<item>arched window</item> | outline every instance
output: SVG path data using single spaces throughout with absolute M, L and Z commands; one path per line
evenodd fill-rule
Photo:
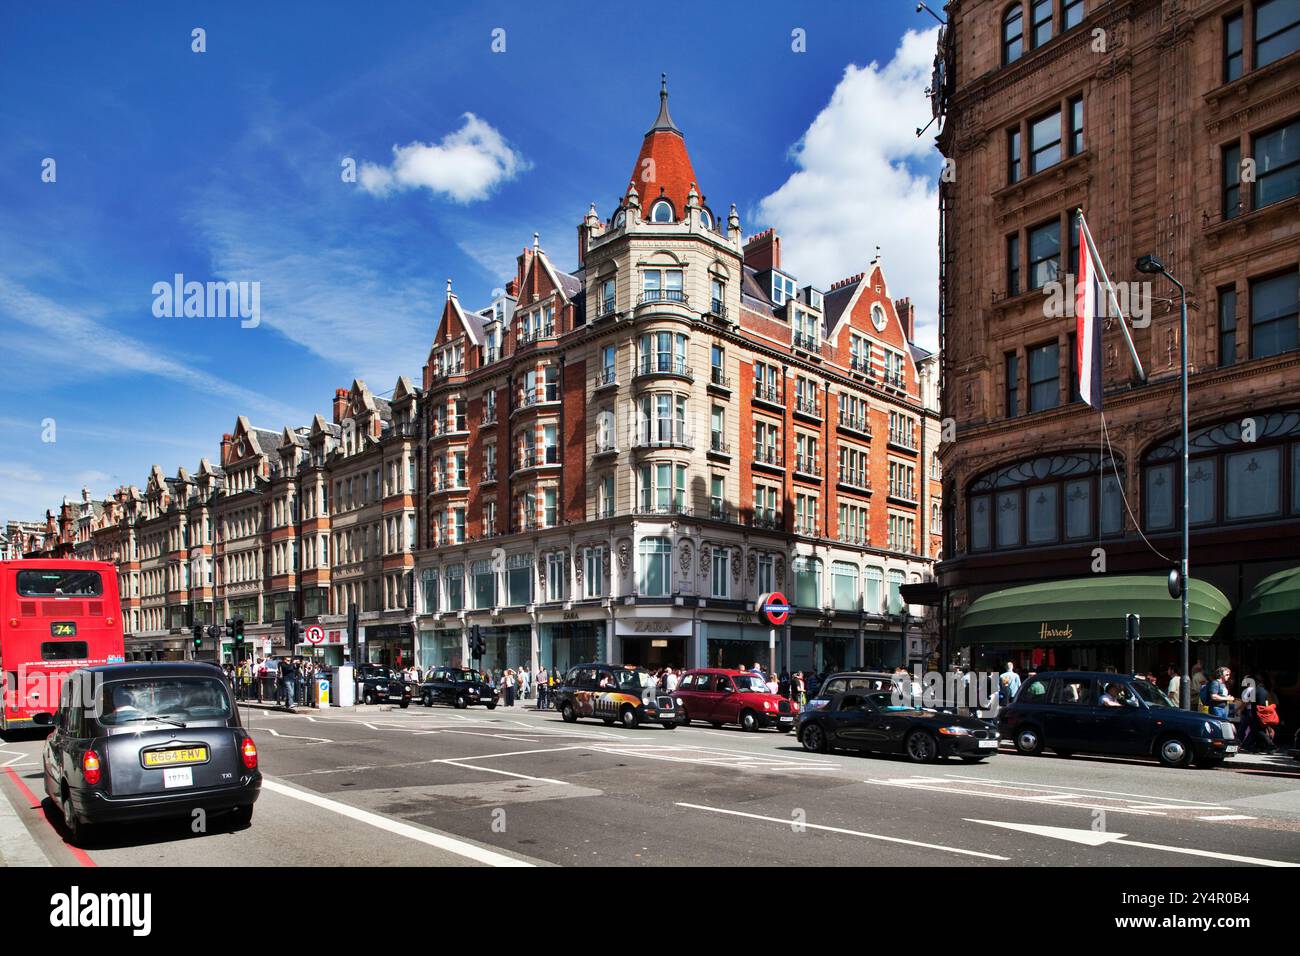
M 713 218 L 710 212 L 707 208 L 701 207 L 700 214 L 701 222 L 706 229 L 713 229 Z
M 1095 452 L 1070 452 L 1024 460 L 984 474 L 967 487 L 968 518 L 967 537 L 969 552 L 1004 550 L 1094 540 L 1099 537 L 1119 535 L 1123 532 L 1123 503 L 1116 471 L 1123 476 L 1123 465 Z
M 1199 428 L 1189 433 L 1189 524 L 1211 526 L 1300 516 L 1300 409 L 1288 409 Z M 1150 531 L 1172 531 L 1181 525 L 1181 436 L 1175 436 L 1153 447 L 1143 458 L 1143 524 Z
M 1002 39 L 1003 65 L 1007 65 L 1017 60 L 1024 54 L 1024 36 L 1023 11 L 1022 6 L 1018 3 L 1005 11 L 1002 23 Z
M 660 199 L 652 206 L 651 215 L 651 221 L 657 223 L 670 223 L 674 221 L 674 211 L 672 205 L 668 200 Z

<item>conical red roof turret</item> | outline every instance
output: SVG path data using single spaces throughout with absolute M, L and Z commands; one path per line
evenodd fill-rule
M 673 121 L 669 112 L 665 73 L 661 77 L 660 104 L 658 116 L 646 134 L 630 178 L 638 194 L 642 209 L 641 214 L 644 219 L 652 220 L 654 203 L 660 198 L 666 198 L 672 204 L 674 221 L 679 221 L 685 217 L 687 198 L 691 188 L 695 183 L 697 193 L 701 193 L 681 131 Z

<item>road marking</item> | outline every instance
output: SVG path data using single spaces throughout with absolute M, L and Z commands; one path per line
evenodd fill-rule
M 1071 790 L 1086 793 L 1094 793 L 1112 796 L 1134 797 L 1144 801 L 1156 800 L 1186 804 L 1195 809 L 1213 809 L 1217 808 L 1198 801 L 1180 798 L 1089 788 L 1060 784 L 1052 784 L 1062 790 Z M 1013 781 L 990 778 L 978 778 L 978 782 L 985 784 L 997 784 L 1034 790 L 1042 785 L 1018 781 Z M 957 774 L 945 774 L 944 778 L 970 781 L 974 778 Z
M 453 760 L 445 760 L 441 763 L 462 768 L 491 773 L 534 781 L 568 786 L 569 782 L 550 778 L 540 777 L 488 767 L 478 766 L 463 763 Z
M 1097 846 L 1108 843 L 1213 859 L 1272 867 L 1300 868 L 1300 863 L 1280 861 L 1185 847 L 1177 847 L 1124 839 L 1126 834 L 1019 823 L 1004 822 L 966 818 L 966 822 L 972 822 L 1057 839 L 1093 846 Z
M 462 840 L 424 829 L 312 793 L 295 788 L 264 777 L 262 788 L 296 799 L 402 837 L 494 867 L 531 867 L 536 865 Z
M 880 841 L 1000 861 L 1009 861 L 1008 857 L 971 850 L 922 842 L 901 838 L 824 825 L 802 822 L 799 826 L 823 831 L 855 836 Z M 676 806 L 780 824 L 787 827 L 793 824 L 792 820 L 709 806 L 678 802 Z
M 1200 816 L 1196 819 L 1208 821 L 1229 821 L 1252 820 L 1257 818 L 1252 816 L 1235 814 Z
M 256 728 L 256 729 L 265 731 L 277 738 L 292 739 L 309 740 L 324 743 L 333 743 L 334 741 L 330 739 L 321 737 L 283 734 L 272 728 Z
M 864 779 L 864 783 L 914 790 L 921 790 L 955 796 L 974 796 L 1034 803 L 1042 805 L 1046 797 L 1042 794 L 1034 796 L 987 792 L 943 786 L 931 786 L 911 783 L 909 777 L 895 780 Z M 1146 816 L 1167 815 L 1160 811 L 1121 807 L 1108 804 L 1063 802 L 1052 804 L 1056 806 L 1086 809 L 1099 809 L 1107 812 L 1122 813 Z M 1026 786 L 1022 789 L 1037 789 L 1031 786 Z M 1074 796 L 1066 794 L 1066 799 Z

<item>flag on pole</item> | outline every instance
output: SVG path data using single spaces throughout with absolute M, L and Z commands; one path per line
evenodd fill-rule
M 1083 401 L 1100 411 L 1102 407 L 1102 317 L 1098 308 L 1103 299 L 1100 277 L 1105 272 L 1093 260 L 1092 246 L 1085 234 L 1086 227 L 1080 213 L 1078 225 L 1079 235 L 1078 245 L 1079 258 L 1075 292 L 1075 367 L 1077 371 L 1079 393 Z

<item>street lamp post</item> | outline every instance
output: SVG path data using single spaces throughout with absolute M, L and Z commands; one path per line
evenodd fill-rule
M 1190 709 L 1189 588 L 1188 566 L 1189 544 L 1189 447 L 1188 371 L 1187 354 L 1187 312 L 1185 287 L 1166 270 L 1160 260 L 1152 255 L 1145 255 L 1137 260 L 1136 267 L 1139 272 L 1152 275 L 1162 275 L 1179 288 L 1180 296 L 1180 337 L 1181 437 L 1182 550 L 1180 572 L 1182 664 L 1180 683 L 1180 704 L 1183 709 Z

